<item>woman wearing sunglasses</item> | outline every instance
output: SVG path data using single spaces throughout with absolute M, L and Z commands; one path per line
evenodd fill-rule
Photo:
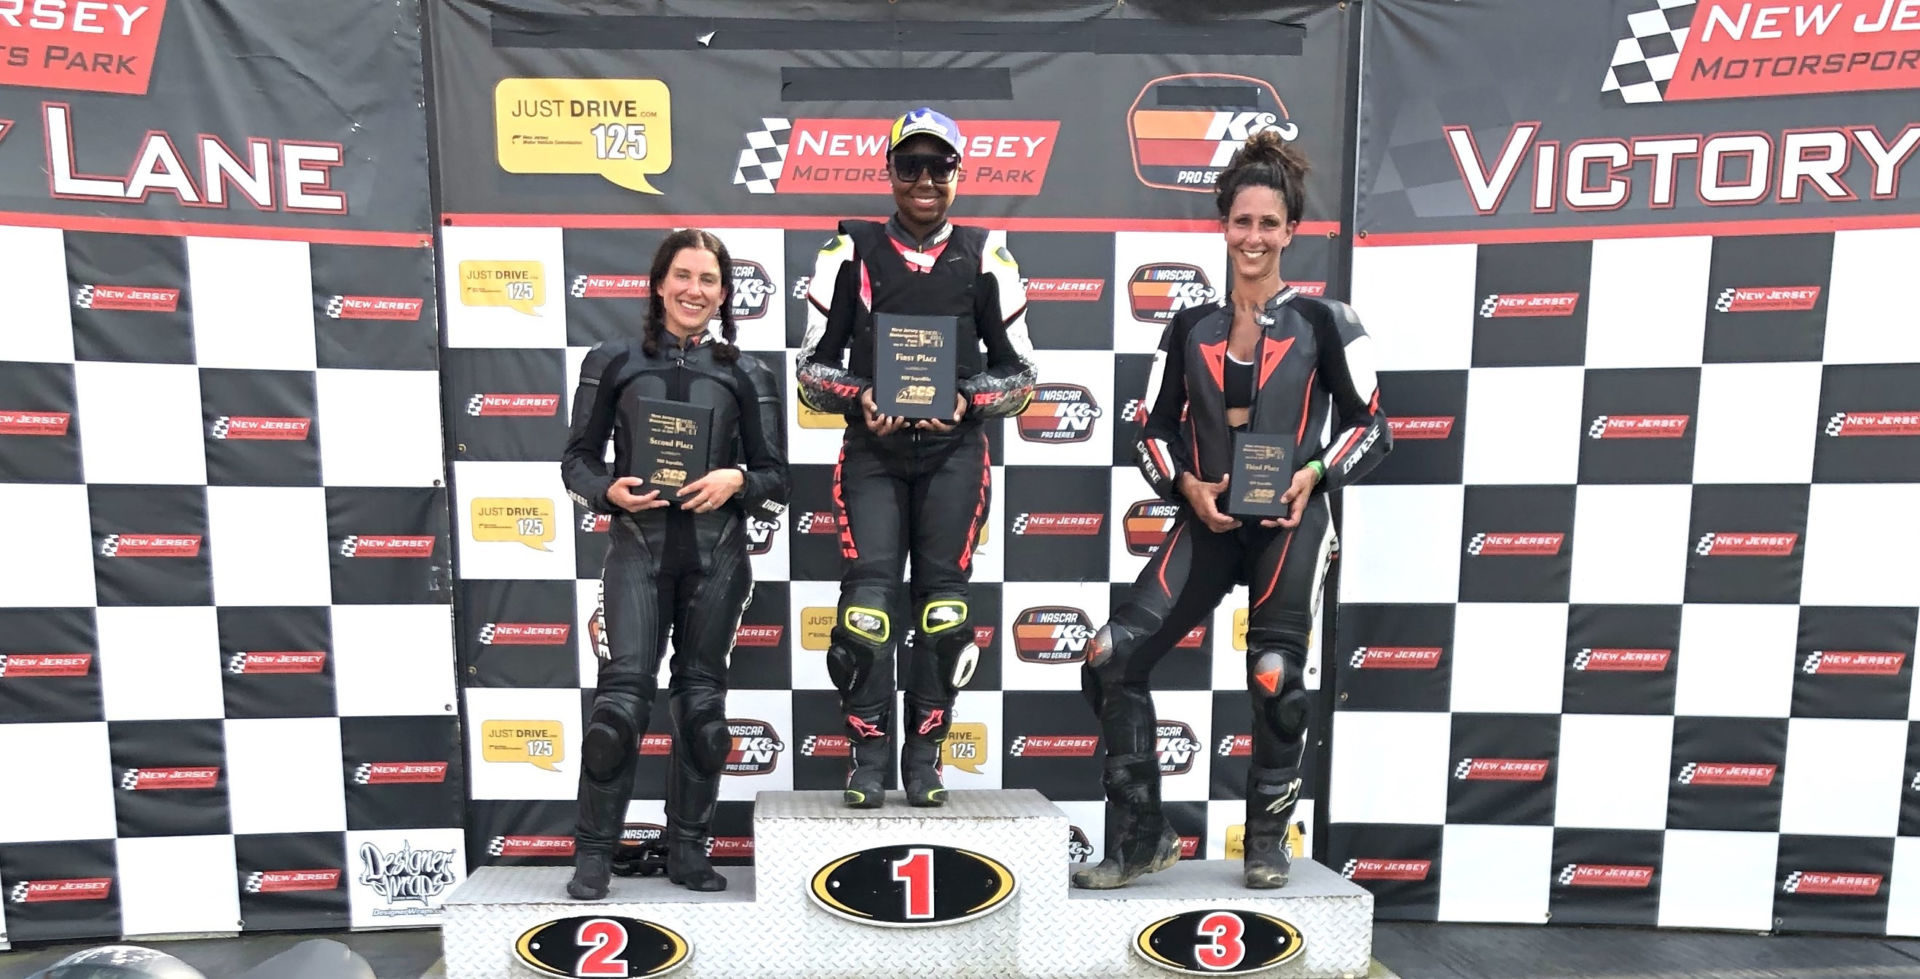
M 990 469 L 982 420 L 1016 415 L 1026 407 L 1037 379 L 1025 322 L 1026 290 L 1002 232 L 952 225 L 947 218 L 960 177 L 965 141 L 953 120 L 929 108 L 918 108 L 895 120 L 885 157 L 895 212 L 887 221 L 845 220 L 820 252 L 809 286 L 808 327 L 797 365 L 798 395 L 808 407 L 848 419 L 834 489 L 844 563 L 841 593 L 827 658 L 852 746 L 844 802 L 852 808 L 880 807 L 891 751 L 895 645 L 913 628 L 918 654 L 904 666 L 905 706 L 899 774 L 909 804 L 934 807 L 945 803 L 939 763 L 957 692 L 971 679 L 977 659 L 969 608 L 972 549 L 989 509 Z M 942 418 L 909 420 L 882 412 L 875 395 L 875 318 L 887 314 L 952 317 L 957 395 Z M 911 624 L 893 623 L 905 562 L 911 556 Z

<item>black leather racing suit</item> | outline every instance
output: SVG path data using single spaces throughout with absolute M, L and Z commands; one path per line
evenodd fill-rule
M 940 802 L 939 759 L 958 691 L 971 677 L 977 657 L 969 606 L 970 559 L 988 510 L 990 471 L 982 420 L 1017 415 L 1029 402 L 1037 378 L 1025 323 L 1025 288 L 1001 232 L 944 224 L 924 241 L 917 241 L 894 220 L 844 221 L 819 254 L 809 288 L 809 325 L 797 365 L 798 395 L 811 409 L 846 416 L 847 429 L 835 475 L 835 499 L 845 570 L 827 659 L 852 745 L 847 802 L 859 806 L 879 805 L 890 752 L 894 677 L 893 649 L 905 631 L 893 624 L 907 551 L 912 556 L 911 603 L 918 655 L 906 668 L 901 771 L 910 801 L 929 806 Z M 873 384 L 874 312 L 951 315 L 959 318 L 957 385 L 968 406 L 960 424 L 948 434 L 910 428 L 880 438 L 865 426 L 860 395 Z
M 1165 540 L 1099 631 L 1083 671 L 1083 690 L 1100 721 L 1107 754 L 1105 774 L 1109 817 L 1108 854 L 1118 854 L 1116 835 L 1150 848 L 1159 832 L 1156 714 L 1148 685 L 1150 671 L 1178 640 L 1210 614 L 1237 583 L 1249 586 L 1246 676 L 1253 703 L 1252 754 L 1247 787 L 1246 853 L 1250 864 L 1284 848 L 1287 822 L 1298 797 L 1310 699 L 1304 687 L 1307 644 L 1334 541 L 1327 495 L 1364 477 L 1391 449 L 1391 433 L 1379 405 L 1371 340 L 1349 305 L 1304 296 L 1286 287 L 1258 313 L 1263 332 L 1249 367 L 1231 361 L 1228 349 L 1233 310 L 1221 302 L 1182 311 L 1164 331 L 1145 393 L 1149 413 L 1136 447 L 1136 464 L 1158 496 L 1181 507 Z M 1297 527 L 1262 528 L 1258 519 L 1240 518 L 1240 527 L 1217 534 L 1198 521 L 1176 483 L 1183 472 L 1210 484 L 1228 476 L 1233 431 L 1225 421 L 1228 404 L 1251 409 L 1247 431 L 1293 434 L 1295 472 L 1315 458 L 1326 467 Z
M 666 797 L 667 844 L 703 848 L 724 762 L 732 746 L 725 706 L 729 655 L 753 586 L 746 534 L 748 519 L 774 520 L 784 511 L 790 489 L 783 413 L 776 376 L 749 353 L 728 364 L 717 360 L 714 340 L 700 335 L 682 344 L 664 330 L 658 353 L 648 356 L 638 338 L 598 344 L 583 359 L 562 466 L 565 487 L 576 502 L 594 512 L 614 515 L 595 619 L 600 674 L 583 743 L 576 848 L 583 852 L 610 853 L 622 831 L 639 747 L 657 691 L 658 662 L 671 635 L 674 646 L 669 694 L 673 741 Z M 635 415 L 639 398 L 690 402 L 712 408 L 708 468 L 739 467 L 745 472 L 742 489 L 715 511 L 693 514 L 676 506 L 630 513 L 610 503 L 605 493 L 618 476 L 636 475 L 632 441 L 643 436 Z M 603 458 L 610 437 L 616 458 L 610 468 Z

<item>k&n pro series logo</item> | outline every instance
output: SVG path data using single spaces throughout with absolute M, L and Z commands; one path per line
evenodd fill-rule
M 751 776 L 766 774 L 777 769 L 779 758 L 785 747 L 778 732 L 767 722 L 750 719 L 728 719 L 728 730 L 734 742 L 722 768 L 722 775 Z
M 1067 664 L 1084 662 L 1088 643 L 1095 636 L 1096 628 L 1086 613 L 1079 609 L 1063 606 L 1041 606 L 1026 609 L 1015 618 L 1014 637 L 1016 657 L 1023 662 L 1042 664 Z
M 1172 528 L 1179 509 L 1178 505 L 1161 500 L 1142 500 L 1131 505 L 1124 518 L 1124 536 L 1128 553 L 1137 557 L 1147 557 L 1156 554 Z
M 736 321 L 762 319 L 768 312 L 770 299 L 779 292 L 778 286 L 762 265 L 757 262 L 735 258 L 732 263 L 732 282 L 733 290 L 731 305 Z
M 1299 137 L 1299 129 L 1273 86 L 1264 80 L 1234 74 L 1194 73 L 1155 78 L 1143 87 L 1128 112 L 1129 141 L 1137 178 L 1148 187 L 1208 193 L 1236 150 L 1255 132 L 1274 131 L 1289 143 Z
M 1094 422 L 1104 413 L 1089 389 L 1078 384 L 1046 383 L 1037 386 L 1028 407 L 1018 416 L 1018 433 L 1023 440 L 1048 444 L 1077 443 L 1090 440 L 1095 432 Z
M 1204 271 L 1195 265 L 1175 262 L 1160 262 L 1139 266 L 1129 278 L 1128 287 L 1131 312 L 1135 320 L 1152 324 L 1164 324 L 1171 321 L 1180 311 L 1214 301 L 1216 294 Z
M 1204 752 L 1204 747 L 1190 726 L 1183 722 L 1162 719 L 1156 722 L 1156 746 L 1161 774 L 1165 776 L 1186 774 L 1192 770 L 1195 759 Z

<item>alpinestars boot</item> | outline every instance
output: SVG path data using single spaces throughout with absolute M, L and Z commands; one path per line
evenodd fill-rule
M 1247 804 L 1243 866 L 1246 887 L 1256 889 L 1283 888 L 1289 880 L 1291 856 L 1287 841 L 1290 820 L 1299 796 L 1300 772 L 1298 768 L 1272 769 L 1250 765 L 1246 793 Z
M 942 753 L 947 732 L 946 711 L 938 708 L 930 712 L 910 707 L 900 758 L 900 770 L 902 786 L 909 804 L 916 807 L 937 807 L 945 805 L 947 791 L 942 782 Z
M 848 781 L 843 793 L 844 804 L 850 808 L 865 809 L 881 808 L 884 804 L 885 780 L 892 754 L 890 737 L 883 726 L 877 726 L 850 715 L 848 728 L 850 745 Z
M 1070 883 L 1082 889 L 1112 889 L 1122 887 L 1144 874 L 1161 871 L 1173 866 L 1181 857 L 1180 836 L 1165 820 L 1161 809 L 1159 761 L 1154 752 L 1108 757 L 1103 778 L 1107 796 L 1105 831 L 1105 858 L 1100 864 L 1073 872 Z

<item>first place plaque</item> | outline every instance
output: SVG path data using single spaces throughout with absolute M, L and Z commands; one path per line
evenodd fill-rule
M 1292 441 L 1287 436 L 1236 432 L 1233 437 L 1227 500 L 1224 512 L 1237 517 L 1272 518 L 1290 516 L 1292 505 L 1281 501 L 1292 481 Z
M 875 398 L 877 413 L 911 419 L 952 420 L 956 401 L 956 340 L 959 324 L 956 317 L 876 313 L 875 318 Z
M 712 412 L 711 407 L 683 402 L 639 398 L 636 404 L 640 434 L 633 448 L 633 474 L 643 480 L 638 495 L 657 489 L 661 498 L 679 507 L 678 490 L 707 474 Z

